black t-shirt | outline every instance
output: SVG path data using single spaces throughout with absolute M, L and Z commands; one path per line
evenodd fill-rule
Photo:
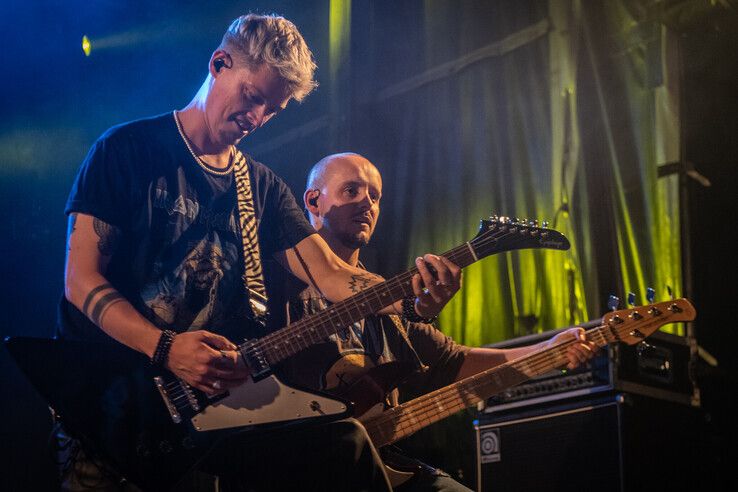
M 65 212 L 88 214 L 120 229 L 122 234 L 105 276 L 142 314 L 159 327 L 180 331 L 205 329 L 238 339 L 254 335 L 247 328 L 248 305 L 243 285 L 243 258 L 234 174 L 219 175 L 203 170 L 192 157 L 179 133 L 172 112 L 120 125 L 109 129 L 93 146 L 82 165 L 70 193 Z M 314 232 L 285 183 L 268 168 L 245 155 L 248 164 L 262 259 L 291 247 Z M 69 338 L 106 340 L 107 336 L 70 303 L 62 299 L 60 313 L 60 335 Z
M 400 383 L 412 376 L 411 384 L 428 392 L 454 382 L 469 349 L 456 343 L 432 325 L 420 323 L 404 323 L 397 316 L 381 315 L 371 315 L 338 331 L 323 342 L 317 343 L 282 362 L 275 371 L 285 382 L 302 387 L 339 393 L 346 391 L 357 381 L 367 374 L 376 375 L 382 383 Z M 274 330 L 326 309 L 330 304 L 319 292 L 290 274 L 274 261 L 268 261 L 265 265 L 267 269 L 271 316 L 268 328 Z M 387 403 L 392 406 L 398 403 L 398 391 L 391 391 L 387 396 Z M 428 370 L 420 370 L 426 365 Z M 386 371 L 392 365 L 392 371 Z

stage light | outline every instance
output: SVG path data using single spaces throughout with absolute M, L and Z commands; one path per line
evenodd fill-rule
M 82 49 L 85 55 L 85 56 L 89 56 L 91 52 L 92 48 L 91 42 L 90 42 L 89 38 L 85 35 L 83 35 L 82 42 Z

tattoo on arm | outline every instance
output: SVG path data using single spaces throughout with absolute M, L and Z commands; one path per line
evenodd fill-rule
M 349 282 L 349 287 L 352 292 L 357 293 L 369 287 L 376 278 L 372 276 L 365 274 L 356 274 L 351 276 L 351 280 Z
M 92 300 L 96 294 L 104 290 L 109 289 L 115 289 L 110 283 L 106 283 L 96 287 L 90 291 L 84 302 L 82 310 L 83 313 L 89 316 L 88 309 Z
M 101 220 L 93 217 L 93 226 L 95 233 L 99 236 L 98 247 L 101 254 L 105 256 L 111 256 L 113 253 L 120 237 L 120 230 L 116 227 L 112 226 Z
M 90 318 L 97 326 L 101 326 L 103 318 L 107 310 L 114 304 L 124 300 L 124 297 L 116 291 L 111 291 L 100 298 L 93 308 Z
M 85 300 L 82 311 L 87 315 L 90 320 L 98 326 L 101 326 L 102 321 L 105 314 L 112 305 L 125 299 L 111 284 L 107 283 L 92 289 Z M 101 293 L 96 302 L 92 302 L 97 295 Z

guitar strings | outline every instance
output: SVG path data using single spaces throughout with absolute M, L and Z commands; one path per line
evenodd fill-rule
M 381 434 L 384 439 L 391 439 L 387 444 L 407 435 L 407 431 L 415 431 L 482 400 L 477 394 L 489 386 L 494 386 L 494 381 L 489 380 L 490 373 L 513 369 L 523 365 L 529 370 L 536 372 L 549 368 L 554 369 L 566 362 L 566 349 L 578 341 L 576 339 L 563 342 L 553 347 L 545 348 L 470 377 L 464 382 L 452 384 L 389 410 L 378 416 L 362 423 L 369 429 Z M 609 342 L 604 333 L 604 324 L 587 331 L 587 337 L 601 347 Z M 379 429 L 395 421 L 390 436 Z M 522 368 L 521 373 L 526 374 Z
M 392 293 L 399 287 L 401 292 L 405 293 L 404 287 L 411 285 L 410 280 L 417 271 L 417 267 L 412 269 L 374 286 L 367 290 L 333 305 L 322 312 L 306 318 L 259 339 L 247 351 L 256 352 L 262 350 L 269 360 L 272 353 L 276 352 L 276 361 L 270 360 L 272 364 L 276 363 L 304 348 L 308 348 L 315 342 L 326 338 L 319 335 L 319 339 L 305 342 L 304 347 L 300 345 L 303 341 L 302 332 L 314 334 L 316 329 L 323 328 L 328 336 L 350 323 L 342 321 L 342 311 L 347 312 L 348 318 L 352 319 L 353 310 L 356 310 L 358 316 L 370 314 L 371 310 L 365 311 L 360 307 L 372 301 L 362 299 L 374 294 L 379 302 L 385 302 L 380 299 L 376 291 L 378 286 Z M 468 244 L 473 243 L 476 248 L 482 248 L 496 241 L 504 240 L 513 235 L 519 235 L 518 227 L 512 226 L 489 233 L 481 239 L 473 239 L 441 255 L 458 264 L 458 258 L 462 259 L 466 256 L 471 256 Z M 188 384 L 178 379 L 166 385 L 170 400 L 179 407 L 178 403 L 183 399 L 190 400 L 184 385 Z M 334 331 L 326 331 L 332 323 L 322 318 L 331 318 L 335 316 L 339 317 Z M 521 236 L 519 240 L 511 243 L 509 250 L 514 250 L 516 246 L 528 238 Z M 277 347 L 284 342 L 284 348 Z M 296 347 L 289 342 L 295 342 Z M 196 390 L 186 385 L 192 390 Z
M 441 417 L 441 415 L 454 413 L 464 407 L 472 405 L 480 399 L 474 392 L 489 383 L 484 376 L 489 374 L 481 373 L 470 377 L 461 384 L 453 384 L 422 396 L 412 401 L 389 410 L 372 420 L 364 422 L 365 428 L 378 427 L 394 422 L 393 434 L 403 433 L 409 429 L 411 430 L 421 423 L 426 424 L 432 423 L 432 419 L 428 415 L 434 413 Z M 513 367 L 513 361 L 493 368 L 498 372 Z
M 275 352 L 272 363 L 279 362 L 284 358 L 297 352 L 300 348 L 299 344 L 303 341 L 301 334 L 294 334 L 296 330 L 308 334 L 316 332 L 316 328 L 326 330 L 334 323 L 322 319 L 337 316 L 339 320 L 334 324 L 338 329 L 325 333 L 329 335 L 349 324 L 341 319 L 341 311 L 349 311 L 347 316 L 351 319 L 351 310 L 355 309 L 359 315 L 368 315 L 371 311 L 363 311 L 359 306 L 371 301 L 363 299 L 371 294 L 378 295 L 376 287 L 381 285 L 386 290 L 391 292 L 400 286 L 401 292 L 406 292 L 401 288 L 410 284 L 409 280 L 417 272 L 417 268 L 413 268 L 365 291 L 334 305 L 320 313 L 297 322 L 260 339 L 255 343 L 264 351 L 268 358 Z M 509 236 L 519 234 L 517 228 L 513 227 L 504 230 L 496 231 L 476 243 L 477 248 L 486 246 L 493 242 L 505 239 Z M 443 256 L 453 261 L 458 255 L 469 255 L 468 247 L 466 243 L 443 254 Z M 528 238 L 522 236 L 519 241 L 513 242 L 510 250 Z M 304 348 L 310 347 L 311 343 L 307 342 Z M 284 342 L 283 349 L 277 346 Z M 290 342 L 294 342 L 298 347 L 294 347 Z M 326 337 L 319 334 L 321 340 Z M 378 297 L 379 302 L 384 302 Z

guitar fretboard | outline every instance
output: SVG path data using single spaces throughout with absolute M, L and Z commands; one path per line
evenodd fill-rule
M 265 356 L 270 365 L 275 365 L 298 352 L 318 343 L 354 323 L 402 298 L 412 294 L 412 277 L 418 272 L 417 267 L 387 280 L 372 286 L 345 300 L 334 304 L 319 313 L 304 318 L 280 330 L 257 340 L 257 346 Z M 460 246 L 442 255 L 463 268 L 475 260 L 468 247 Z
M 411 279 L 418 271 L 416 267 L 383 282 L 376 284 L 345 300 L 334 304 L 325 310 L 305 318 L 260 339 L 255 342 L 254 349 L 263 355 L 270 366 L 274 366 L 292 355 L 324 340 L 348 326 L 408 295 L 413 293 Z M 463 268 L 480 259 L 495 253 L 524 248 L 568 249 L 568 243 L 564 237 L 554 231 L 508 224 L 497 224 L 475 238 L 441 255 Z
M 474 405 L 515 385 L 563 366 L 568 362 L 567 350 L 577 340 L 570 340 L 551 347 L 545 348 L 462 380 L 388 410 L 377 416 L 362 421 L 375 446 L 379 447 L 393 443 L 416 432 L 425 427 L 448 417 L 463 409 Z M 587 339 L 601 347 L 614 340 L 613 335 L 609 333 L 605 324 L 586 332 Z

